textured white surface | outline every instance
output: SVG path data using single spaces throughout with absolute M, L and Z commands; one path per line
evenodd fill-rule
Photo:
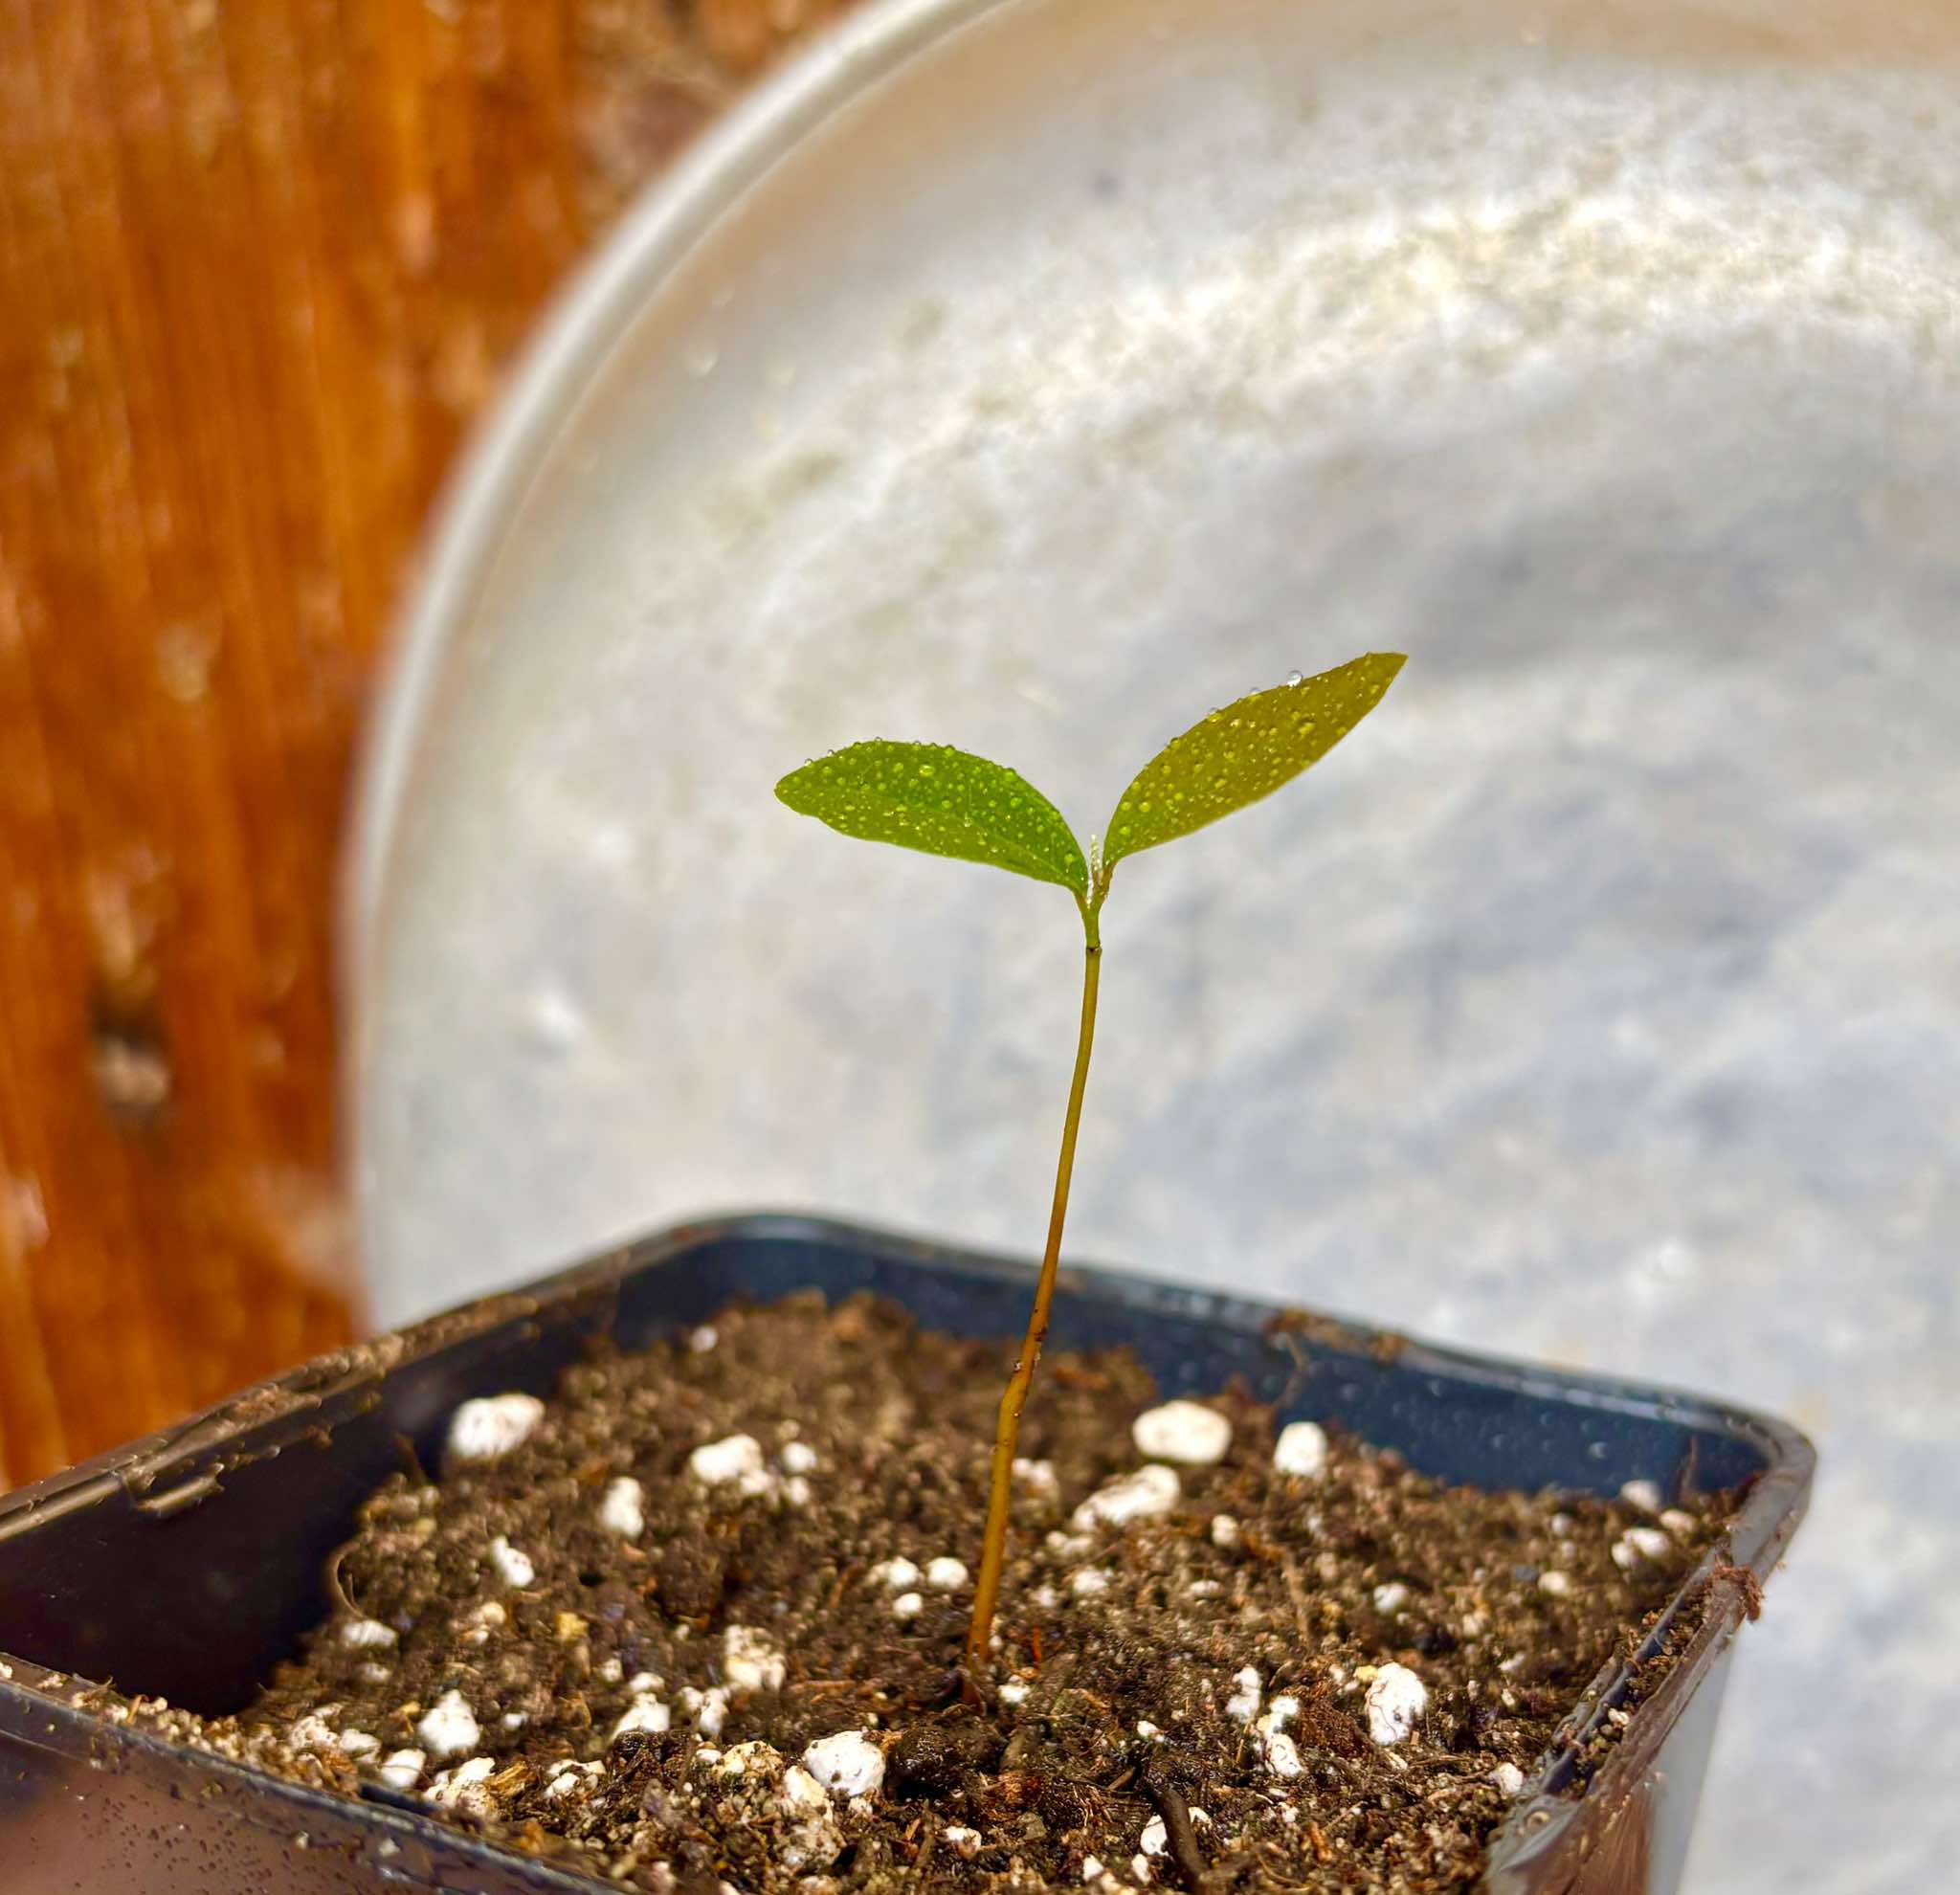
M 1074 918 L 1058 892 L 829 837 L 770 800 L 781 769 L 865 733 L 956 741 L 1022 767 L 1087 831 L 1139 761 L 1208 703 L 1376 646 L 1413 654 L 1386 709 L 1293 792 L 1119 873 L 1071 1236 L 1074 1254 L 1333 1306 L 1447 1339 L 1704 1387 L 1790 1415 L 1823 1453 L 1814 1520 L 1744 1644 L 1688 1880 L 1701 1892 L 1938 1886 L 1960 1850 L 1955 1482 L 1960 1112 L 1960 51 L 1934 9 L 1729 1 L 1551 15 L 1526 7 L 1027 0 L 932 50 L 824 127 L 578 368 L 590 379 L 451 603 L 387 848 L 365 860 L 357 1083 L 365 1229 L 385 1317 L 445 1304 L 679 1214 L 762 1202 L 813 1205 L 1023 1251 L 1038 1244 L 1076 1002 Z

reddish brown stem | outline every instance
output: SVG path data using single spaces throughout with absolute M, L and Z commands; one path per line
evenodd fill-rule
M 1006 1556 L 1013 1477 L 1020 1422 L 1049 1325 L 1080 1117 L 1093 1042 L 1102 951 L 1097 919 L 1107 878 L 1099 879 L 1093 900 L 1082 903 L 1086 947 L 1080 1034 L 1059 1153 L 1047 1240 L 1027 1331 L 999 1408 L 991 1474 L 990 1497 L 981 1560 L 966 1647 L 969 1681 L 984 1675 L 990 1658 L 991 1637 Z

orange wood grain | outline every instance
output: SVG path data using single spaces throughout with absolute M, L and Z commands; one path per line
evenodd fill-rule
M 835 9 L 813 0 L 0 0 L 0 1480 L 19 1480 L 143 1431 L 345 1336 L 361 1317 L 336 1156 L 331 906 L 348 765 L 384 628 L 419 524 L 460 437 L 546 295 L 633 189 L 783 46 Z

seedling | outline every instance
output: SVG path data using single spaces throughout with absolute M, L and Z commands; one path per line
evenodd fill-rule
M 1086 855 L 1058 809 L 1013 769 L 950 747 L 881 740 L 858 743 L 788 773 L 775 787 L 781 801 L 846 835 L 991 865 L 1064 887 L 1074 896 L 1084 932 L 1085 954 L 1080 1032 L 1062 1131 L 1047 1238 L 1026 1334 L 999 1407 L 982 1554 L 966 1646 L 969 1681 L 985 1673 L 1007 1546 L 1013 1466 L 1022 1415 L 1048 1327 L 1095 1028 L 1102 948 L 1099 919 L 1117 865 L 1124 858 L 1182 836 L 1267 796 L 1320 759 L 1373 707 L 1405 661 L 1401 654 L 1370 654 L 1328 671 L 1247 696 L 1209 715 L 1172 741 L 1132 779 L 1110 819 L 1105 839 Z

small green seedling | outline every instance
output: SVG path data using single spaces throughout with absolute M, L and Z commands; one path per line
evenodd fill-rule
M 782 802 L 850 836 L 991 865 L 1066 888 L 1074 897 L 1085 933 L 1085 963 L 1079 1040 L 1063 1126 L 1046 1243 L 1026 1335 L 999 1408 L 982 1555 L 966 1648 L 969 1683 L 984 1674 L 1007 1547 L 1012 1474 L 1021 1417 L 1048 1326 L 1094 1034 L 1101 958 L 1100 914 L 1121 859 L 1191 833 L 1268 795 L 1319 760 L 1372 708 L 1406 661 L 1400 654 L 1370 654 L 1322 674 L 1249 695 L 1211 714 L 1170 743 L 1136 775 L 1118 803 L 1102 847 L 1087 857 L 1057 808 L 1013 769 L 950 747 L 876 740 L 856 744 L 793 770 L 775 786 Z

